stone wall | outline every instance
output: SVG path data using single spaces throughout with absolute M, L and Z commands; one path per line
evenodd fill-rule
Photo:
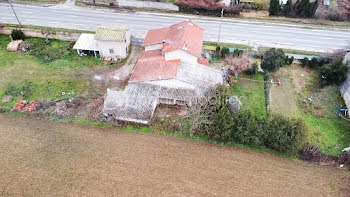
M 52 31 L 52 32 L 48 37 L 48 38 L 53 39 L 63 40 L 70 41 L 75 41 L 79 38 L 80 34 L 81 33 L 65 32 L 58 32 Z M 45 38 L 46 34 L 46 30 L 35 29 L 25 28 L 20 29 L 22 30 L 26 37 L 38 37 Z M 14 27 L 3 27 L 5 28 L 0 28 L 0 34 L 10 35 L 13 29 L 17 29 Z
M 117 0 L 117 2 L 118 6 L 123 7 L 128 7 L 145 8 L 149 8 L 165 10 L 178 11 L 179 11 L 179 7 L 171 3 L 153 2 L 149 1 L 145 1 L 127 0 Z

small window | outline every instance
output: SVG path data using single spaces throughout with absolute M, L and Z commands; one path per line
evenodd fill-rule
M 114 54 L 114 50 L 113 49 L 109 49 L 110 53 L 110 54 Z

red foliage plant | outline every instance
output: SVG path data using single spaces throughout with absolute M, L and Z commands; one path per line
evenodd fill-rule
M 214 10 L 222 9 L 224 6 L 222 2 L 215 0 L 177 0 L 176 2 L 177 4 L 181 4 L 186 6 L 189 8 L 197 9 Z

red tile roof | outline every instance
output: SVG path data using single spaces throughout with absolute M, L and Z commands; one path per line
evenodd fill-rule
M 172 26 L 164 28 L 152 30 L 149 31 L 144 41 L 143 46 L 148 45 L 155 44 L 159 44 L 165 42 L 165 46 L 162 53 L 164 53 L 179 49 L 184 50 L 193 55 L 197 57 L 201 57 L 202 46 L 203 42 L 203 37 L 204 29 L 195 24 L 190 21 L 185 21 L 180 23 L 172 25 Z
M 198 58 L 198 60 L 197 60 L 199 64 L 206 65 L 204 66 L 209 66 L 209 60 L 205 58 L 201 57 L 202 58 Z
M 176 78 L 177 72 L 179 66 L 180 60 L 176 60 L 166 61 L 162 58 L 161 50 L 154 50 L 150 51 L 143 51 L 136 65 L 133 73 L 129 81 L 131 82 L 142 81 L 156 80 L 163 79 L 169 79 Z

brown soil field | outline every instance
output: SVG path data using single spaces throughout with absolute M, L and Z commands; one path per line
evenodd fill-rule
M 349 195 L 350 181 L 350 172 L 332 167 L 311 165 L 301 161 L 275 156 L 269 154 L 221 146 L 203 142 L 151 133 L 142 133 L 119 131 L 115 129 L 99 129 L 65 123 L 59 123 L 10 115 L 0 114 L 0 196 L 344 196 Z

